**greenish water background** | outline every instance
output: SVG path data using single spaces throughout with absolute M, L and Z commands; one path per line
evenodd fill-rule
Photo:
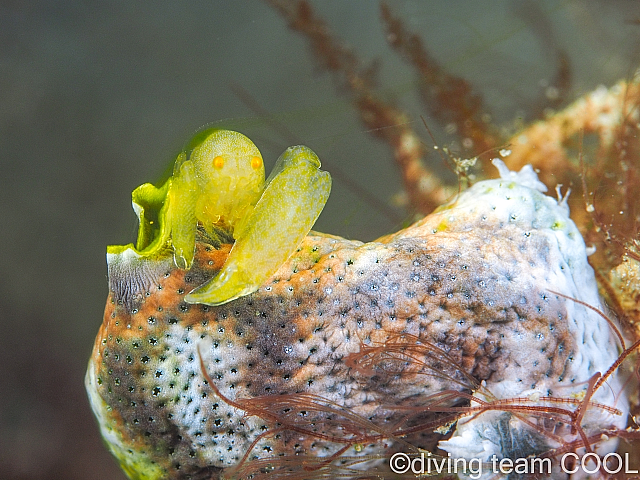
M 257 118 L 230 87 L 239 85 L 322 158 L 339 165 L 346 173 L 386 203 L 402 189 L 389 148 L 365 133 L 349 103 L 311 56 L 306 40 L 290 32 L 277 13 L 258 0 L 179 2 L 3 2 L 0 6 L 0 139 L 2 174 L 0 182 L 0 274 L 0 479 L 125 479 L 101 442 L 82 387 L 84 372 L 107 296 L 105 246 L 134 241 L 137 224 L 129 201 L 132 188 L 157 178 L 189 137 L 202 125 L 223 119 L 250 136 L 262 150 L 269 167 L 289 143 L 265 118 Z M 528 121 L 543 92 L 540 81 L 554 77 L 556 48 L 568 52 L 574 78 L 570 98 L 631 75 L 640 62 L 640 4 L 632 1 L 537 1 L 539 17 L 527 22 L 536 10 L 528 1 L 437 1 L 395 1 L 390 4 L 410 29 L 420 33 L 434 56 L 452 72 L 466 77 L 483 97 L 497 125 L 521 117 Z M 379 81 L 381 93 L 403 105 L 420 131 L 422 113 L 442 144 L 453 139 L 420 108 L 413 71 L 387 47 L 376 1 L 312 1 L 336 34 L 349 43 L 364 62 L 380 60 Z M 369 241 L 398 227 L 337 181 L 331 198 L 315 229 Z

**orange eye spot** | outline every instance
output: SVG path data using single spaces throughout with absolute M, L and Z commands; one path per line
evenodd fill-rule
M 255 170 L 261 167 L 262 165 L 262 159 L 259 157 L 258 156 L 254 156 L 251 161 L 251 167 Z
M 224 158 L 221 156 L 216 156 L 213 160 L 213 164 L 215 168 L 220 169 L 224 166 Z

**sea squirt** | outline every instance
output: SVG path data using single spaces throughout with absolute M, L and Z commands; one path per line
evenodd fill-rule
M 628 404 L 617 372 L 608 377 L 606 386 L 594 389 L 594 374 L 606 372 L 619 356 L 619 341 L 607 320 L 594 309 L 601 309 L 593 272 L 588 263 L 584 241 L 570 218 L 566 202 L 549 197 L 530 166 L 515 174 L 495 160 L 502 178 L 479 182 L 411 227 L 368 244 L 316 233 L 305 237 L 296 251 L 254 292 L 219 306 L 188 303 L 184 296 L 217 275 L 228 257 L 229 245 L 216 246 L 198 229 L 193 265 L 186 271 L 165 258 L 139 258 L 125 252 L 108 257 L 110 294 L 86 375 L 86 389 L 106 443 L 131 479 L 274 478 L 356 477 L 366 471 L 382 478 L 398 478 L 387 469 L 392 452 L 425 449 L 464 458 L 519 457 L 552 453 L 558 448 L 626 425 Z M 615 440 L 604 440 L 593 447 L 599 454 L 615 450 Z M 554 472 L 543 478 L 567 478 L 554 458 Z

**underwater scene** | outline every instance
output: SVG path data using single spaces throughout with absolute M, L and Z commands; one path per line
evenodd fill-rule
M 0 348 L 5 367 L 0 374 L 0 477 L 11 479 L 476 479 L 640 479 L 639 374 L 640 322 L 640 50 L 640 7 L 632 2 L 471 2 L 267 0 L 178 4 L 12 3 L 2 6 L 2 137 L 8 174 L 2 188 L 5 245 Z

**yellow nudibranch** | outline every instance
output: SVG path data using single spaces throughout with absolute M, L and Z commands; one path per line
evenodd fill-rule
M 331 174 L 320 170 L 320 161 L 315 153 L 305 146 L 290 147 L 280 156 L 269 178 L 265 181 L 263 160 L 259 150 L 246 136 L 234 131 L 215 129 L 200 133 L 176 159 L 172 176 L 160 188 L 145 183 L 132 192 L 132 202 L 140 224 L 136 245 L 112 246 L 107 247 L 108 256 L 123 254 L 151 260 L 173 255 L 176 266 L 189 270 L 193 261 L 198 227 L 217 244 L 233 236 L 234 244 L 224 265 L 215 277 L 186 296 L 186 302 L 219 305 L 256 291 L 290 256 L 310 230 L 324 207 L 331 189 Z

